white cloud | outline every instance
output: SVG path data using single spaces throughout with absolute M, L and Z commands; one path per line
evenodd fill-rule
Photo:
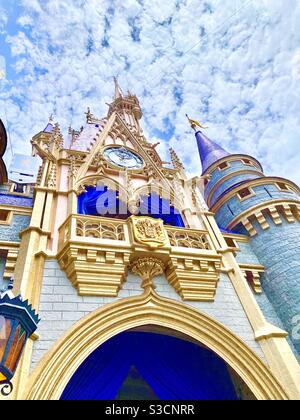
M 3 80 L 5 78 L 6 74 L 6 62 L 5 57 L 4 57 L 0 55 L 0 80 Z
M 7 24 L 8 18 L 6 11 L 0 4 L 0 34 L 2 33 L 5 28 Z
M 145 118 L 143 126 L 153 141 L 157 140 L 157 130 L 171 133 L 170 126 L 175 130 L 169 142 L 176 150 L 191 175 L 201 172 L 195 141 L 185 119 L 185 112 L 209 124 L 207 134 L 230 151 L 251 154 L 260 159 L 268 173 L 288 177 L 300 183 L 299 157 L 300 144 L 297 140 L 300 124 L 299 106 L 300 70 L 300 3 L 296 0 L 207 0 L 203 3 L 196 0 L 172 0 L 165 2 L 158 0 L 101 0 L 22 0 L 22 9 L 17 19 L 18 31 L 8 35 L 7 42 L 10 46 L 17 77 L 10 85 L 3 85 L 0 95 L 0 110 L 6 105 L 14 147 L 28 152 L 30 148 L 29 139 L 38 131 L 43 128 L 50 113 L 54 112 L 65 131 L 70 123 L 76 128 L 82 125 L 87 105 L 100 117 L 107 112 L 105 103 L 110 101 L 113 92 L 112 75 L 119 75 L 121 84 L 138 95 L 142 104 Z M 163 157 L 167 158 L 167 142 L 160 146 Z

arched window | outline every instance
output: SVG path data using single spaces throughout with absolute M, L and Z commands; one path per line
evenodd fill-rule
M 125 219 L 131 216 L 126 204 L 120 200 L 118 191 L 112 190 L 105 186 L 100 185 L 96 187 L 87 187 L 86 192 L 80 195 L 78 199 L 78 214 Z M 179 211 L 171 204 L 170 200 L 161 197 L 155 193 L 141 197 L 139 210 L 137 215 L 149 216 L 155 218 L 161 218 L 165 224 L 180 227 L 185 227 L 183 220 Z

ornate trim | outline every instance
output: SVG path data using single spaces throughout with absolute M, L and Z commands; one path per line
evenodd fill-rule
M 133 273 L 138 275 L 142 278 L 142 283 L 141 287 L 145 290 L 151 289 L 155 289 L 155 286 L 153 282 L 153 278 L 164 273 L 164 264 L 160 259 L 149 257 L 145 258 L 140 258 L 134 261 L 131 265 L 131 269 Z
M 275 225 L 282 224 L 282 216 L 290 223 L 296 222 L 296 220 L 300 222 L 300 201 L 292 201 L 277 199 L 279 200 L 272 200 L 259 204 L 255 206 L 251 207 L 239 215 L 233 220 L 229 224 L 227 227 L 228 229 L 232 229 L 241 222 L 244 226 L 248 232 L 251 237 L 255 236 L 257 232 L 253 225 L 251 220 L 249 220 L 250 216 L 254 216 L 257 221 L 260 225 L 263 230 L 269 229 L 270 225 L 262 211 L 268 211 L 269 216 L 273 221 Z
M 136 241 L 141 244 L 146 245 L 153 249 L 165 246 L 168 244 L 168 238 L 163 224 L 163 220 L 159 219 L 155 219 L 150 217 L 141 217 L 131 216 L 129 220 L 130 220 L 132 225 L 134 237 Z
M 265 271 L 264 267 L 260 265 L 244 264 L 239 264 L 240 267 L 248 283 L 253 290 L 256 294 L 260 294 L 263 292 L 260 277 L 261 279 L 261 274 L 265 272 Z
M 70 216 L 60 229 L 58 261 L 61 267 L 66 273 L 69 279 L 80 295 L 84 295 L 107 296 L 116 297 L 126 278 L 129 264 L 130 254 L 130 247 L 128 243 L 128 236 L 126 228 L 126 223 L 119 220 L 97 217 L 75 216 Z
M 203 301 L 213 301 L 214 299 L 221 270 L 221 262 L 222 256 L 215 251 L 207 231 L 200 231 L 188 229 L 165 228 L 161 220 L 148 217 L 141 217 L 132 216 L 127 221 L 98 217 L 76 215 L 69 217 L 59 230 L 58 259 L 61 267 L 66 273 L 71 282 L 81 295 L 116 296 L 126 278 L 129 262 L 139 258 L 154 258 L 163 259 L 167 268 L 167 278 L 170 283 L 184 300 Z
M 180 295 L 183 300 L 188 301 L 203 301 L 210 302 L 214 301 L 217 289 L 217 285 L 220 277 L 222 256 L 215 257 L 203 256 L 203 258 L 195 256 L 186 256 L 173 254 L 170 259 L 167 265 L 166 274 L 167 279 L 170 285 L 175 288 L 176 292 Z

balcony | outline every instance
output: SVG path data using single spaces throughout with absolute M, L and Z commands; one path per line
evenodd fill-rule
M 164 262 L 166 278 L 171 286 L 173 286 L 182 299 L 194 301 L 213 301 L 215 296 L 221 268 L 221 258 L 214 249 L 207 231 L 171 227 L 163 225 L 161 220 L 143 216 L 137 217 L 133 216 L 126 220 L 114 219 L 102 217 L 74 215 L 69 217 L 59 230 L 59 244 L 58 257 L 61 268 L 65 271 L 69 279 L 80 295 L 111 296 L 116 297 L 126 279 L 128 271 L 132 262 L 138 258 L 150 256 L 155 256 Z

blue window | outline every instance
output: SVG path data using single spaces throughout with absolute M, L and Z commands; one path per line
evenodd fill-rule
M 126 219 L 132 215 L 128 210 L 126 204 L 119 200 L 118 192 L 109 189 L 105 186 L 101 187 L 87 187 L 87 192 L 80 195 L 78 201 L 78 213 L 80 214 L 96 216 L 117 218 L 122 219 Z M 179 211 L 171 204 L 169 200 L 162 198 L 156 194 L 152 194 L 148 196 L 142 196 L 138 215 L 150 216 L 154 218 L 161 218 L 165 224 L 180 227 L 185 227 L 184 223 Z

